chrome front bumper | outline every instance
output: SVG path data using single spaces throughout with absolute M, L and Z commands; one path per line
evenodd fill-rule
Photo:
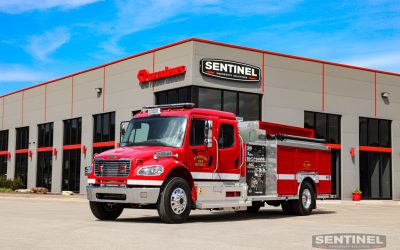
M 160 187 L 142 187 L 138 188 L 116 187 L 105 187 L 91 186 L 87 186 L 87 197 L 89 201 L 102 202 L 122 203 L 145 204 L 156 204 L 157 202 L 160 191 Z

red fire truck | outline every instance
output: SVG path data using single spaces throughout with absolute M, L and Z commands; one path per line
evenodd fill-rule
M 242 122 L 234 114 L 222 111 L 194 108 L 194 103 L 147 106 L 129 122 L 121 123 L 121 143 L 119 148 L 106 151 L 95 156 L 92 165 L 86 168 L 88 178 L 87 195 L 92 213 L 100 220 L 113 220 L 119 217 L 124 208 L 156 208 L 162 221 L 168 223 L 181 223 L 188 219 L 192 209 L 225 210 L 256 212 L 264 205 L 281 206 L 285 214 L 309 215 L 316 206 L 316 199 L 331 198 L 331 157 L 329 147 L 325 146 L 323 140 L 314 139 L 314 130 L 259 121 Z

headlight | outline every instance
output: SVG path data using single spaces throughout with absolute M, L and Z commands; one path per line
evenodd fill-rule
M 139 169 L 137 174 L 139 175 L 152 176 L 158 176 L 162 174 L 164 170 L 162 166 L 158 165 L 155 165 L 151 166 L 143 167 Z

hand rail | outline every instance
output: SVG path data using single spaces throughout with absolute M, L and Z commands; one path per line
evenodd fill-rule
M 218 141 L 214 138 L 216 137 L 213 138 L 216 144 L 216 167 L 214 171 L 215 174 L 217 170 L 218 168 L 218 161 L 219 163 L 218 154 Z

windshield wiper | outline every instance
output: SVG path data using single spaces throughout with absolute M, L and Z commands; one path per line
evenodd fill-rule
M 166 143 L 158 140 L 147 140 L 149 141 L 137 142 L 132 143 L 125 145 L 128 146 L 144 146 L 148 145 L 157 146 L 170 146 Z

